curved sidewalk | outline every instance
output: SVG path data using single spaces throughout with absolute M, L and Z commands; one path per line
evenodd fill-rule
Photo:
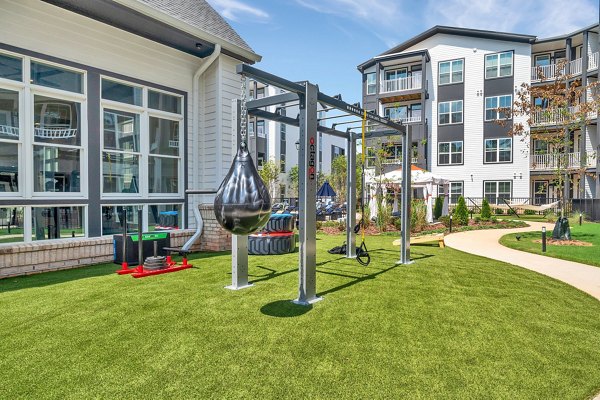
M 532 270 L 564 282 L 581 290 L 600 300 L 600 268 L 575 262 L 529 253 L 508 248 L 499 244 L 499 239 L 509 233 L 536 231 L 541 232 L 542 226 L 546 226 L 547 231 L 551 234 L 554 224 L 526 221 L 531 227 L 511 229 L 495 229 L 471 231 L 449 234 L 444 239 L 447 246 L 469 253 L 501 261 Z

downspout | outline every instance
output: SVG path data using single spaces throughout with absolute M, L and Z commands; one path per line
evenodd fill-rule
M 199 155 L 199 123 L 200 93 L 199 95 L 200 88 L 199 79 L 213 63 L 218 58 L 221 53 L 221 44 L 216 44 L 212 54 L 206 59 L 202 63 L 195 73 L 193 79 L 193 86 L 192 117 L 193 121 L 192 134 L 192 153 L 194 169 L 193 170 L 194 177 L 193 178 L 193 189 L 199 190 L 199 171 L 198 167 L 200 158 Z M 204 164 L 204 157 L 202 157 L 202 164 Z

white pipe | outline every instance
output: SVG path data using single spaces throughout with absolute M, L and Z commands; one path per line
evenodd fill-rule
M 206 59 L 202 63 L 195 73 L 193 78 L 192 119 L 193 117 L 192 136 L 192 151 L 193 175 L 193 189 L 199 189 L 199 178 L 200 172 L 198 167 L 200 162 L 199 151 L 199 138 L 200 134 L 199 129 L 200 96 L 199 92 L 200 88 L 199 79 L 213 63 L 218 58 L 221 53 L 221 45 L 216 43 L 213 53 Z M 204 162 L 203 157 L 201 162 Z

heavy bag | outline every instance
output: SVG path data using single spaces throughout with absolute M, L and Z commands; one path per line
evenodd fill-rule
M 257 171 L 246 146 L 240 147 L 228 173 L 219 187 L 214 203 L 214 211 L 218 222 L 226 230 L 237 235 L 248 235 L 261 229 L 268 221 L 271 214 L 271 199 L 268 191 Z

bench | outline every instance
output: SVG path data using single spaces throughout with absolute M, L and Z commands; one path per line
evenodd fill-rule
M 437 241 L 440 248 L 444 248 L 445 246 L 444 237 L 444 233 L 436 233 L 434 234 L 430 234 L 418 236 L 410 237 L 410 244 L 416 244 L 432 242 Z M 401 246 L 401 239 L 393 240 L 393 245 L 397 246 Z

